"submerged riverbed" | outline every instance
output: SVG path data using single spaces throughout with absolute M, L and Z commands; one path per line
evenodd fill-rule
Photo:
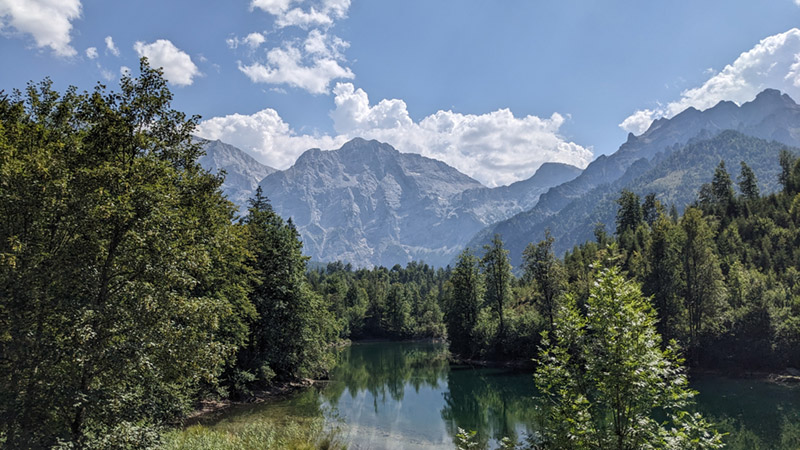
M 338 440 L 352 449 L 451 449 L 457 429 L 475 430 L 484 446 L 495 447 L 499 439 L 507 437 L 520 441 L 535 430 L 535 389 L 531 373 L 506 369 L 449 365 L 444 344 L 420 342 L 378 342 L 374 343 L 356 343 L 341 350 L 329 381 L 270 403 L 235 407 L 206 423 L 210 428 L 235 429 L 240 425 L 267 418 L 276 423 L 292 420 L 323 420 L 327 427 L 337 429 Z M 692 387 L 701 393 L 697 396 L 697 409 L 717 424 L 720 431 L 726 432 L 727 449 L 800 449 L 800 389 L 759 380 L 739 379 L 705 375 L 693 378 Z

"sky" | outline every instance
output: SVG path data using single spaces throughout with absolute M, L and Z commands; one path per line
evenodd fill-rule
M 641 135 L 655 118 L 673 116 L 689 106 L 704 110 L 722 100 L 745 103 L 766 87 L 779 89 L 800 102 L 800 14 L 800 0 L 702 0 L 664 2 L 573 0 L 231 0 L 223 2 L 123 0 L 0 0 L 0 90 L 10 91 L 49 76 L 60 91 L 71 85 L 89 91 L 99 82 L 116 89 L 122 73 L 138 74 L 139 57 L 147 56 L 152 66 L 162 67 L 174 95 L 173 108 L 203 117 L 196 134 L 236 145 L 271 167 L 286 169 L 308 148 L 334 149 L 355 136 L 389 142 L 399 150 L 440 159 L 491 187 L 529 178 L 543 162 L 556 161 L 583 167 L 599 155 L 614 153 L 629 132 Z

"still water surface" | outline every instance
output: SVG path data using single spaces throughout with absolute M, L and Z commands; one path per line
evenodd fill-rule
M 330 381 L 277 402 L 234 409 L 215 422 L 222 427 L 226 423 L 255 420 L 260 416 L 283 417 L 323 417 L 330 426 L 339 428 L 339 437 L 352 449 L 424 449 L 453 448 L 453 437 L 459 428 L 477 431 L 483 445 L 493 448 L 502 436 L 520 440 L 535 430 L 535 391 L 531 373 L 495 368 L 475 368 L 447 364 L 444 344 L 412 342 L 357 343 L 342 350 Z M 800 389 L 763 381 L 704 376 L 693 379 L 693 388 L 699 391 L 697 409 L 718 424 L 720 431 L 728 432 L 728 449 L 800 449 Z

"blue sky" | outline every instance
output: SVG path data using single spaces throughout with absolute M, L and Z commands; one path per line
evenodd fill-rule
M 272 167 L 287 168 L 307 147 L 336 148 L 354 135 L 383 140 L 406 152 L 416 152 L 445 161 L 490 186 L 527 178 L 545 161 L 559 161 L 583 166 L 600 154 L 614 152 L 630 131 L 640 134 L 654 118 L 673 115 L 688 106 L 707 108 L 721 100 L 750 101 L 762 88 L 773 87 L 800 98 L 800 0 L 644 2 L 640 1 L 404 0 L 234 0 L 225 2 L 84 0 L 0 0 L 0 49 L 5 63 L 0 71 L 0 89 L 22 88 L 27 81 L 51 77 L 60 90 L 70 84 L 89 90 L 99 80 L 115 88 L 122 70 L 137 68 L 140 54 L 162 67 L 173 88 L 176 109 L 204 116 L 198 134 L 236 144 Z

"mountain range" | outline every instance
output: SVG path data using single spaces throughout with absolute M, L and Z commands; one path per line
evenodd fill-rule
M 545 164 L 529 179 L 499 188 L 488 188 L 443 162 L 411 153 L 402 153 L 385 143 L 354 138 L 337 150 L 326 151 L 311 149 L 302 154 L 292 167 L 268 176 L 259 183 L 276 211 L 285 217 L 291 217 L 302 237 L 306 254 L 319 261 L 343 260 L 361 266 L 404 264 L 415 259 L 439 266 L 447 264 L 464 246 L 470 237 L 486 226 L 534 206 L 540 193 L 579 175 L 580 169 L 562 164 Z
M 477 250 L 488 243 L 495 234 L 500 234 L 507 245 L 514 266 L 520 265 L 522 252 L 526 244 L 544 239 L 545 229 L 550 229 L 556 240 L 555 248 L 559 253 L 591 237 L 594 224 L 591 220 L 602 218 L 602 223 L 610 226 L 608 231 L 613 231 L 613 215 L 617 207 L 612 203 L 599 203 L 599 199 L 609 194 L 618 195 L 619 191 L 635 181 L 644 187 L 648 171 L 653 170 L 658 162 L 685 147 L 690 147 L 684 154 L 710 150 L 709 145 L 686 145 L 709 139 L 716 152 L 724 152 L 712 144 L 725 145 L 720 141 L 713 141 L 714 137 L 724 130 L 734 130 L 746 136 L 762 139 L 761 144 L 774 140 L 778 145 L 800 146 L 800 106 L 787 95 L 773 89 L 765 89 L 754 100 L 739 106 L 732 102 L 723 101 L 703 112 L 691 107 L 670 119 L 658 119 L 640 136 L 630 135 L 615 153 L 598 157 L 575 179 L 548 190 L 534 207 L 510 218 L 487 227 L 470 240 L 468 246 Z M 709 181 L 720 159 L 704 159 L 702 166 L 693 158 L 672 161 L 673 178 L 678 178 L 681 171 L 697 173 Z M 672 200 L 680 209 L 691 200 L 700 183 L 687 183 L 683 186 L 676 182 L 672 189 L 688 188 L 692 195 L 675 196 Z M 738 170 L 739 160 L 734 155 L 728 155 L 729 167 Z M 755 172 L 764 181 L 772 172 Z M 778 160 L 776 155 L 771 161 L 773 169 L 777 170 Z M 579 234 L 567 224 L 582 227 Z M 660 195 L 668 197 L 674 193 L 661 190 Z
M 223 193 L 242 210 L 246 209 L 247 202 L 255 193 L 259 182 L 270 174 L 276 172 L 274 168 L 261 164 L 251 156 L 236 147 L 217 140 L 212 141 L 196 137 L 194 141 L 200 143 L 205 153 L 198 161 L 203 168 L 213 173 L 217 174 L 224 171 L 225 177 L 222 186 Z
M 223 142 L 202 140 L 206 153 L 199 162 L 208 170 L 227 173 L 222 191 L 243 210 L 259 184 L 279 215 L 292 219 L 304 243 L 304 252 L 317 261 L 341 260 L 359 266 L 391 266 L 418 259 L 438 267 L 450 263 L 466 245 L 479 250 L 496 233 L 501 235 L 510 251 L 513 265 L 519 265 L 523 247 L 543 238 L 545 229 L 551 229 L 559 253 L 591 237 L 596 223 L 603 223 L 613 232 L 616 199 L 623 188 L 644 195 L 653 191 L 664 204 L 675 204 L 678 209 L 693 201 L 701 183 L 709 181 L 719 160 L 724 160 L 735 179 L 740 161 L 746 161 L 754 170 L 765 192 L 776 189 L 777 153 L 786 146 L 800 146 L 800 107 L 789 96 L 768 88 L 750 102 L 740 105 L 724 101 L 702 112 L 691 107 L 670 119 L 657 119 L 641 136 L 630 135 L 614 154 L 598 156 L 585 170 L 559 163 L 544 163 L 530 179 L 491 189 L 443 162 L 415 154 L 401 152 L 387 144 L 355 138 L 336 150 L 311 149 L 303 153 L 291 168 L 279 171 L 263 165 L 242 151 Z

